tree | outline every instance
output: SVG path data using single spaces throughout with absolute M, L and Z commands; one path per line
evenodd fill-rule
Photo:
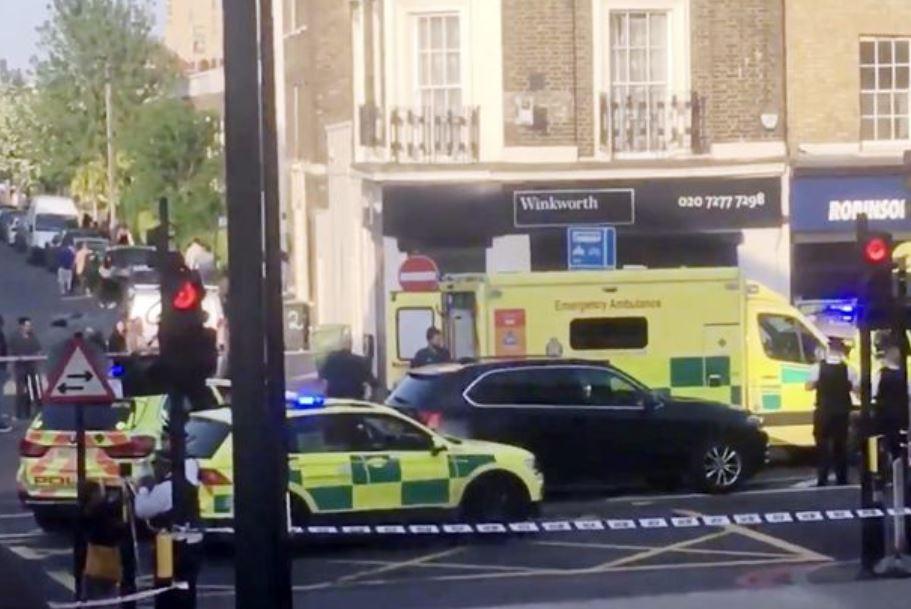
M 0 149 L 0 181 L 9 181 L 19 189 L 31 190 L 40 178 L 40 170 L 34 145 L 33 132 L 37 131 L 37 118 L 32 110 L 36 97 L 36 92 L 16 79 L 4 79 L 0 84 Z
M 168 198 L 171 204 L 171 212 L 179 242 L 196 236 L 213 235 L 217 229 L 216 218 L 224 212 L 223 189 L 223 158 L 220 140 L 221 122 L 215 115 L 198 111 L 187 103 L 176 99 L 164 99 L 144 105 L 137 114 L 129 132 L 124 137 L 125 151 L 131 160 L 132 179 L 122 198 L 124 212 L 134 227 L 142 212 L 156 209 L 158 199 L 163 196 Z
M 40 93 L 35 109 L 40 129 L 37 139 L 43 177 L 52 189 L 63 190 L 70 186 L 77 171 L 90 165 L 106 155 L 106 122 L 105 87 L 111 83 L 116 137 L 131 125 L 139 108 L 148 101 L 171 94 L 177 79 L 176 62 L 151 35 L 153 21 L 147 0 L 51 0 L 49 20 L 39 30 L 42 59 L 35 64 L 36 85 Z M 93 193 L 98 198 L 104 193 Z

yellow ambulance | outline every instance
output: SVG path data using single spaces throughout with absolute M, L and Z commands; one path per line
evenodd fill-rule
M 747 409 L 761 416 L 773 444 L 812 447 L 812 414 L 815 396 L 804 388 L 811 368 L 825 347 L 826 337 L 782 296 L 753 281 L 746 280 L 737 268 L 701 268 L 697 269 L 641 269 L 600 272 L 547 272 L 445 276 L 436 292 L 392 292 L 387 310 L 386 381 L 392 387 L 405 373 L 415 352 L 424 345 L 426 331 L 430 325 L 441 328 L 454 358 L 509 358 L 545 355 L 606 360 L 647 384 L 676 396 L 710 399 Z

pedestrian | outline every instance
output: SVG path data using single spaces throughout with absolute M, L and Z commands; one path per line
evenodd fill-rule
M 127 534 L 127 528 L 123 517 L 124 509 L 122 493 L 108 491 L 99 480 L 89 480 L 84 483 L 85 502 L 81 514 L 83 531 L 85 531 L 87 544 L 82 572 L 82 600 L 99 600 L 116 598 L 123 573 L 121 546 L 124 538 Z
M 12 430 L 6 408 L 6 385 L 9 379 L 8 368 L 8 364 L 4 361 L 0 361 L 0 433 L 6 433 Z M 9 353 L 6 337 L 4 333 L 4 319 L 0 315 L 0 358 L 8 357 Z
M 838 485 L 846 485 L 848 481 L 848 436 L 852 403 L 851 394 L 858 390 L 859 384 L 856 371 L 846 364 L 843 345 L 840 340 L 832 339 L 824 359 L 812 367 L 806 387 L 808 391 L 816 391 L 816 404 L 814 414 L 814 436 L 818 458 L 817 477 L 817 484 L 821 487 L 828 485 L 829 471 L 834 468 Z
M 13 368 L 16 386 L 16 417 L 20 420 L 30 420 L 32 413 L 31 408 L 33 403 L 37 402 L 40 396 L 37 361 L 16 361 Z M 16 357 L 31 357 L 39 355 L 42 350 L 41 344 L 35 334 L 31 319 L 27 317 L 19 317 L 18 322 L 18 330 L 8 339 L 9 354 Z
M 110 255 L 106 255 L 99 269 L 99 283 L 98 298 L 103 308 L 113 308 L 117 306 L 119 288 L 114 273 L 113 261 Z
M 416 353 L 410 364 L 410 368 L 417 368 L 440 363 L 450 362 L 452 358 L 449 350 L 445 347 L 443 335 L 441 331 L 435 327 L 429 327 L 425 334 L 427 345 Z
M 875 399 L 875 409 L 877 426 L 880 434 L 884 436 L 891 455 L 894 459 L 901 453 L 901 430 L 907 430 L 909 421 L 908 398 L 909 393 L 907 380 L 902 373 L 901 367 L 902 351 L 898 345 L 891 344 L 886 347 L 884 356 L 883 365 L 873 383 Z
M 201 242 L 200 245 L 201 249 L 195 257 L 194 262 L 195 266 L 188 267 L 199 272 L 201 278 L 204 283 L 209 283 L 214 279 L 216 270 L 215 263 L 215 258 L 213 253 L 207 243 Z
M 202 245 L 199 238 L 194 237 L 186 250 L 184 256 L 184 262 L 189 269 L 197 269 L 197 257 L 202 251 Z
M 91 255 L 91 251 L 86 242 L 82 240 L 75 254 L 73 267 L 74 275 L 74 283 L 81 291 L 85 292 L 87 287 L 86 272 L 89 259 Z
M 72 290 L 74 265 L 75 263 L 75 252 L 72 245 L 68 245 L 61 244 L 57 250 L 57 277 L 61 295 L 66 297 Z
M 330 353 L 319 370 L 319 377 L 325 384 L 327 397 L 332 398 L 363 400 L 368 386 L 375 391 L 379 389 L 379 383 L 373 374 L 368 359 L 352 352 L 352 339 L 348 333 L 343 338 L 339 349 Z
M 119 319 L 115 324 L 107 341 L 107 353 L 127 353 L 127 324 L 123 319 Z

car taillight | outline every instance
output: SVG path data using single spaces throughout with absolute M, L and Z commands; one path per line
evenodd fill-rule
M 442 426 L 443 420 L 443 413 L 438 411 L 419 411 L 417 414 L 419 421 L 427 427 L 433 430 L 437 430 Z
M 50 448 L 51 446 L 34 443 L 24 438 L 20 442 L 19 447 L 20 457 L 37 458 L 44 456 Z
M 121 459 L 146 457 L 154 451 L 156 444 L 154 437 L 142 436 L 135 436 L 128 443 L 105 447 L 103 449 L 109 457 Z
M 230 479 L 217 470 L 211 469 L 200 469 L 199 474 L 199 481 L 204 486 L 227 486 L 232 484 Z

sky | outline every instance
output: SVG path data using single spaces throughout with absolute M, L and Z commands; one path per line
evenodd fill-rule
M 0 0 L 0 59 L 6 59 L 10 67 L 27 69 L 30 64 L 30 58 L 37 53 L 38 34 L 35 29 L 46 20 L 48 12 L 48 0 Z M 167 0 L 150 0 L 155 6 L 157 32 L 163 32 L 163 21 Z

